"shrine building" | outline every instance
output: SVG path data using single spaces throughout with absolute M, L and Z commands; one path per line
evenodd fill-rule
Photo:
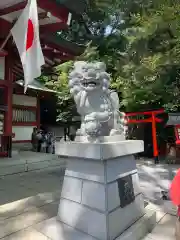
M 1 0 L 0 3 L 0 156 L 6 156 L 11 157 L 12 153 L 12 145 L 14 144 L 30 142 L 32 131 L 34 127 L 39 127 L 41 123 L 41 118 L 42 112 L 40 109 L 43 102 L 53 101 L 55 94 L 55 92 L 44 87 L 38 81 L 34 81 L 29 87 L 26 94 L 24 94 L 23 81 L 24 78 L 22 66 L 17 49 L 12 37 L 8 38 L 9 33 L 20 14 L 26 5 L 28 1 L 18 0 Z M 40 34 L 40 40 L 43 53 L 45 60 L 45 64 L 42 69 L 42 72 L 51 72 L 52 68 L 59 64 L 72 59 L 76 56 L 82 54 L 84 50 L 84 46 L 80 45 L 61 39 L 61 37 L 57 35 L 57 32 L 68 28 L 70 19 L 75 16 L 78 19 L 84 12 L 86 8 L 86 0 L 67 0 L 63 1 L 59 0 L 37 0 Z M 52 117 L 51 112 L 50 115 Z

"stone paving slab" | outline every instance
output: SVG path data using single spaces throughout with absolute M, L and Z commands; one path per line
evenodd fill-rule
M 0 179 L 0 238 L 20 240 L 22 239 L 27 240 L 31 239 L 34 240 L 45 240 L 49 238 L 45 237 L 41 234 L 34 230 L 31 234 L 31 230 L 25 230 L 25 229 L 42 221 L 48 219 L 57 215 L 60 194 L 63 177 L 62 173 L 61 168 L 52 168 L 45 170 L 39 170 L 34 172 L 24 173 L 13 175 L 9 175 L 4 177 Z
M 163 164 L 165 165 L 153 165 L 141 164 L 137 164 L 138 171 L 140 179 L 141 187 L 145 197 L 153 202 L 154 202 L 161 198 L 161 192 L 162 190 L 167 191 L 169 190 L 170 184 L 179 166 L 175 165 L 173 165 L 175 166 Z
M 43 222 L 35 226 L 35 227 L 38 231 L 42 233 L 46 236 L 53 240 L 96 240 L 95 238 L 83 233 L 72 228 L 67 225 L 57 221 L 56 217 L 52 218 L 47 220 L 48 221 L 43 221 Z
M 3 205 L 0 206 L 0 222 L 2 222 L 6 219 L 12 217 L 22 214 L 24 212 L 31 211 L 37 208 L 53 202 L 55 201 L 59 201 L 60 195 L 60 190 L 53 193 L 51 192 L 39 194 L 35 196 L 33 196 L 23 199 Z
M 12 217 L 1 222 L 0 223 L 0 238 L 2 238 L 6 236 L 11 234 L 29 227 L 30 226 L 35 225 L 40 222 L 44 220 L 48 219 L 55 216 L 57 213 L 59 202 L 58 200 L 58 202 L 54 202 L 46 205 L 39 208 L 34 208 L 33 210 L 29 211 L 26 212 L 14 217 Z
M 1 239 L 2 240 L 51 240 L 48 237 L 35 230 L 35 229 L 31 227 L 31 228 L 26 229 L 13 234 Z
M 46 237 L 35 229 L 39 223 L 57 215 L 57 211 L 63 176 L 63 174 L 59 167 L 54 168 L 45 169 L 32 172 L 23 173 L 15 175 L 11 175 L 0 178 L 0 236 L 1 240 L 52 240 L 49 234 Z M 174 240 L 174 232 L 176 209 L 169 201 L 162 201 L 160 191 L 163 189 L 168 189 L 170 183 L 178 167 L 179 166 L 168 166 L 164 165 L 158 166 L 143 164 L 138 164 L 138 170 L 140 174 L 140 181 L 145 199 L 151 202 L 149 203 L 147 208 L 157 211 L 157 222 L 159 223 L 153 231 L 143 240 Z M 66 228 L 65 234 L 70 237 L 70 240 L 77 240 L 72 237 L 72 230 Z M 175 216 L 171 216 L 166 213 L 172 213 Z M 57 236 L 58 232 L 56 232 L 56 239 L 60 240 Z M 82 240 L 81 239 L 77 234 L 77 239 Z
M 0 179 L 0 205 L 2 205 L 13 202 L 33 196 L 40 194 L 56 192 L 61 190 L 61 186 L 63 178 L 63 173 L 60 168 L 56 167 L 58 168 L 49 169 L 45 171 L 39 171 L 27 173 L 18 174 L 14 175 L 6 176 L 5 177 Z
M 23 151 L 16 154 L 10 158 L 6 158 L 0 159 L 0 176 L 4 176 L 9 175 L 32 171 L 39 169 L 49 168 L 53 166 L 60 166 L 65 167 L 65 159 L 61 158 L 60 159 L 57 155 L 51 154 L 39 153 L 28 151 Z
M 174 216 L 167 214 L 162 218 L 162 219 L 156 226 L 151 233 L 146 236 L 153 240 L 174 240 L 175 238 L 175 225 L 177 218 Z
M 140 183 L 141 188 L 143 193 L 144 199 L 148 201 L 153 208 L 154 210 L 156 207 L 156 210 L 161 212 L 168 213 L 174 215 L 176 215 L 176 207 L 174 207 L 170 201 L 166 201 L 162 200 L 162 196 L 161 191 L 169 191 L 170 185 L 173 178 L 176 173 L 176 172 L 180 166 L 178 165 L 172 165 L 162 164 L 158 165 L 150 164 L 137 161 L 138 162 L 137 166 L 139 175 Z M 161 217 L 162 216 L 158 216 L 158 218 Z

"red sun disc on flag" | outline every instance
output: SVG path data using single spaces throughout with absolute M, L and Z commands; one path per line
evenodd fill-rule
M 34 38 L 34 28 L 33 23 L 31 19 L 28 20 L 27 36 L 26 47 L 26 51 L 30 48 L 32 47 Z

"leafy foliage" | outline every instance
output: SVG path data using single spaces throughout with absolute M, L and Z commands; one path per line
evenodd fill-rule
M 162 107 L 162 106 L 171 111 L 176 111 L 180 108 L 178 96 L 180 92 L 179 86 L 180 56 L 180 30 L 180 16 L 179 18 L 180 3 L 174 3 L 165 0 L 156 5 L 155 9 L 153 5 L 148 9 L 144 9 L 142 13 L 140 12 L 131 16 L 131 27 L 127 28 L 123 31 L 123 34 L 127 40 L 125 60 L 126 63 L 122 66 L 119 72 L 119 86 L 122 91 L 123 104 L 126 108 L 126 110 L 137 110 L 151 108 Z
M 126 111 L 137 111 L 165 107 L 165 109 L 172 111 L 180 111 L 180 18 L 180 2 L 176 0 L 134 0 L 113 0 L 113 2 L 108 0 L 93 0 L 90 3 L 87 15 L 84 15 L 78 22 L 74 20 L 68 31 L 62 31 L 59 36 L 76 42 L 87 44 L 87 48 L 83 55 L 76 59 L 91 61 L 97 60 L 104 61 L 107 65 L 107 69 L 111 76 L 112 81 L 111 87 L 116 89 L 121 100 L 121 107 Z M 72 66 L 73 62 L 68 62 L 55 68 L 55 73 L 59 75 L 58 80 L 47 82 L 48 87 L 51 87 L 59 92 L 58 96 L 60 109 L 59 120 L 70 119 L 76 113 L 74 109 L 74 103 L 70 95 L 67 85 L 67 79 L 68 73 Z
M 69 91 L 68 84 L 68 74 L 73 65 L 73 61 L 69 61 L 62 64 L 54 68 L 52 75 L 50 77 L 50 81 L 48 76 L 41 76 L 40 82 L 41 81 L 43 81 L 47 87 L 57 92 L 57 109 L 58 113 L 57 122 L 64 122 L 71 121 L 73 116 L 77 114 L 73 99 L 72 98 Z
M 92 45 L 97 44 L 102 40 L 102 42 L 105 35 L 113 33 L 114 29 L 118 26 L 121 21 L 122 17 L 122 15 L 119 9 L 118 5 L 119 5 L 118 0 L 90 0 L 92 1 L 87 1 L 89 2 L 87 12 L 81 17 L 74 16 L 74 17 L 71 22 L 71 24 L 69 28 L 60 32 L 59 31 L 59 36 L 65 39 L 79 43 L 87 44 L 90 41 L 92 41 Z M 107 25 L 109 28 L 109 32 L 107 32 Z

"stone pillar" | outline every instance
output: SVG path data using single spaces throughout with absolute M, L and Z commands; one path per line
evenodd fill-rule
M 125 141 L 101 143 L 85 143 L 79 142 L 57 143 L 56 148 L 56 154 L 68 157 L 67 158 L 67 168 L 65 174 L 61 196 L 58 213 L 58 220 L 96 239 L 103 240 L 113 240 L 118 237 L 129 227 L 136 221 L 144 215 L 144 203 L 140 189 L 138 175 L 136 165 L 133 154 L 144 151 L 143 141 L 131 141 Z

